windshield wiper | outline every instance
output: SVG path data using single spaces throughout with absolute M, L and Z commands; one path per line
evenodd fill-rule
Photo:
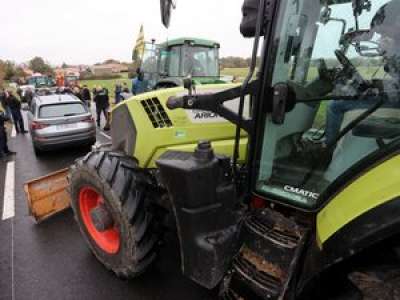
M 75 116 L 79 114 L 77 113 L 71 113 L 67 114 L 62 115 L 66 117 L 69 116 Z

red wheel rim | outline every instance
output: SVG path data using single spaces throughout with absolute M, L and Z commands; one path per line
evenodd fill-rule
M 97 191 L 90 187 L 85 187 L 80 190 L 79 195 L 79 203 L 81 215 L 83 221 L 88 232 L 91 237 L 102 250 L 109 254 L 114 254 L 118 252 L 120 245 L 120 234 L 114 223 L 114 225 L 112 228 L 105 231 L 101 232 L 97 230 L 94 224 L 90 213 L 92 209 L 96 208 L 100 205 L 104 204 L 104 199 Z

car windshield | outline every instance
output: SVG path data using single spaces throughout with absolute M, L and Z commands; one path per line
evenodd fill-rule
M 330 188 L 352 176 L 393 147 L 400 144 L 400 60 L 398 54 L 400 50 L 399 20 L 400 12 L 400 1 L 371 1 L 370 11 L 362 8 L 355 12 L 351 2 L 337 1 L 329 1 L 329 5 L 318 0 L 281 1 L 273 52 L 274 67 L 272 71 L 272 86 L 278 83 L 287 83 L 296 94 L 297 103 L 291 111 L 286 114 L 284 122 L 280 122 L 271 114 L 264 114 L 264 128 L 260 137 L 263 142 L 261 150 L 258 154 L 259 165 L 256 183 L 256 192 L 272 199 L 307 209 L 314 209 L 330 196 Z
M 58 104 L 53 104 L 41 106 L 39 112 L 39 118 L 45 119 L 56 118 L 86 114 L 88 112 L 87 111 L 83 105 L 79 103 L 56 103 Z

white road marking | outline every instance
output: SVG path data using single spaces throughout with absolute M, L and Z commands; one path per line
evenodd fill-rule
M 12 300 L 15 300 L 15 283 L 14 264 L 14 220 L 12 220 L 11 223 L 11 280 L 12 296 Z
M 4 191 L 3 204 L 3 211 L 2 220 L 13 218 L 15 214 L 15 161 L 11 161 L 7 163 Z
M 12 126 L 11 137 L 14 138 L 16 137 L 16 133 L 15 126 Z

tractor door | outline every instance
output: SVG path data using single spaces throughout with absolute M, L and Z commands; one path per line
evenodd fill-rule
M 397 18 L 400 14 L 400 1 L 361 1 L 357 2 L 306 0 L 280 1 L 269 61 L 265 66 L 264 75 L 270 82 L 269 87 L 285 86 L 287 94 L 291 94 L 293 107 L 286 106 L 287 113 L 283 115 L 274 107 L 279 99 L 266 92 L 257 109 L 262 127 L 253 144 L 256 152 L 256 169 L 253 182 L 256 194 L 279 203 L 308 210 L 316 209 L 337 190 L 340 184 L 347 181 L 375 163 L 383 156 L 398 151 L 400 139 L 400 112 L 398 55 L 400 48 L 400 37 Z M 274 94 L 280 93 L 275 89 Z
M 145 43 L 145 47 L 141 67 L 141 69 L 144 75 L 144 81 L 146 84 L 146 90 L 148 91 L 153 89 L 156 85 L 159 79 L 158 64 L 159 66 L 159 53 L 158 46 L 154 43 Z

